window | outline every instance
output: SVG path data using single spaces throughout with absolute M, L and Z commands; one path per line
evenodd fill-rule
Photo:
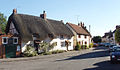
M 87 43 L 88 42 L 85 42 L 85 46 Z
M 81 35 L 78 35 L 78 38 L 81 38 Z
M 61 42 L 61 47 L 64 47 L 65 46 L 65 42 Z
M 68 39 L 71 39 L 71 36 L 68 36 Z
M 85 40 L 87 38 L 86 34 L 85 36 Z
M 81 44 L 80 40 L 78 43 Z
M 71 42 L 70 41 L 68 45 L 71 46 Z
M 49 38 L 53 38 L 53 35 L 52 34 L 48 34 Z
M 8 44 L 8 37 L 2 37 L 2 44 Z
M 60 35 L 60 38 L 63 39 L 65 37 L 62 35 Z
M 18 37 L 13 37 L 13 44 L 18 44 Z
M 17 46 L 17 50 L 19 53 L 20 49 L 20 45 Z

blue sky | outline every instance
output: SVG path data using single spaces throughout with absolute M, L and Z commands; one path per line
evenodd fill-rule
M 91 33 L 93 36 L 97 36 L 98 35 L 103 36 L 105 32 L 107 32 L 111 30 L 113 31 L 115 28 L 115 26 L 120 24 L 120 0 L 1 0 L 0 3 L 0 12 L 3 13 L 4 13 L 4 15 L 8 17 L 12 14 L 12 10 L 15 8 L 17 8 L 17 13 L 33 15 L 38 16 L 45 10 L 47 14 L 47 18 L 58 20 L 62 20 L 65 22 L 63 23 L 70 22 L 76 24 L 78 24 L 78 22 L 84 22 L 88 29 L 89 25 L 91 25 Z

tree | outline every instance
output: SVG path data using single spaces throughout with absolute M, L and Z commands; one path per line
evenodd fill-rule
M 116 29 L 115 34 L 115 41 L 120 44 L 120 29 Z
M 6 24 L 7 24 L 6 18 L 8 17 L 4 16 L 4 14 L 0 13 L 0 25 L 2 33 L 5 33 Z
M 99 43 L 103 40 L 101 40 L 101 36 L 94 36 L 92 39 L 94 43 Z

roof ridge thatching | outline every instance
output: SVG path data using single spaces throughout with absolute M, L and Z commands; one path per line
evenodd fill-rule
M 13 22 L 19 34 L 21 35 L 22 39 L 26 40 L 29 41 L 27 40 L 32 40 L 32 34 L 35 33 L 39 34 L 40 36 L 40 40 L 43 40 L 48 37 L 48 34 L 52 34 L 55 38 L 56 35 L 68 35 L 72 36 L 73 34 L 63 22 L 50 19 L 44 19 L 40 17 L 31 15 L 21 14 L 13 14 L 9 17 L 7 26 L 6 31 L 7 34 L 9 31 L 9 27 L 11 22 Z

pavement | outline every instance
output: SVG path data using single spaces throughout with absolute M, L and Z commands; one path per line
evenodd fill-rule
M 89 49 L 82 49 L 79 51 L 69 51 L 61 53 L 48 55 L 40 55 L 32 57 L 25 57 L 11 58 L 6 58 L 0 59 L 0 62 L 7 62 L 20 61 L 25 61 L 30 60 L 43 59 L 53 57 L 59 55 L 57 56 L 62 55 L 67 55 L 65 56 L 69 55 L 73 56 L 74 54 L 74 56 L 87 53 L 88 52 L 96 48 L 91 48 Z M 85 53 L 85 51 L 86 51 L 86 52 Z

